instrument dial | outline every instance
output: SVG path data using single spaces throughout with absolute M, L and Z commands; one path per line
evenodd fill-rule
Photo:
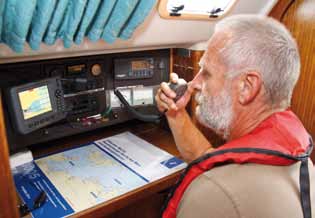
M 91 74 L 94 76 L 99 76 L 102 72 L 102 68 L 100 64 L 93 64 L 91 68 Z

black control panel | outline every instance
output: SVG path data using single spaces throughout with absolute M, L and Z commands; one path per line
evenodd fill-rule
M 16 122 L 14 116 L 10 115 L 10 96 L 3 96 L 4 107 L 8 137 L 11 151 L 15 151 L 27 146 L 63 137 L 81 133 L 103 127 L 118 124 L 133 119 L 126 109 L 114 95 L 114 89 L 119 88 L 126 98 L 130 105 L 140 112 L 148 114 L 156 114 L 158 113 L 154 104 L 154 96 L 159 84 L 163 81 L 168 81 L 170 53 L 168 49 L 157 50 L 88 56 L 62 59 L 45 60 L 29 62 L 4 64 L 0 64 L 0 89 L 6 92 L 14 87 L 18 87 L 38 81 L 46 81 L 57 77 L 61 88 L 55 90 L 54 95 L 56 110 L 61 110 L 66 111 L 66 115 L 58 121 L 55 116 L 52 122 L 46 125 L 46 117 L 40 117 L 34 122 L 28 124 L 33 126 L 29 127 L 31 131 L 21 131 L 16 128 Z M 62 103 L 57 99 L 63 99 Z

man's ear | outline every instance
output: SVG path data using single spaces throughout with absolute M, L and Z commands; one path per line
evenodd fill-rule
M 257 72 L 253 71 L 243 74 L 239 79 L 239 98 L 238 100 L 240 104 L 245 105 L 251 103 L 256 97 L 260 91 L 262 86 L 262 80 L 261 75 Z

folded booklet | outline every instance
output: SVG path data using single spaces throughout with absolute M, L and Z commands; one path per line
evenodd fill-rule
M 33 218 L 40 218 L 65 217 L 97 205 L 164 177 L 182 169 L 186 167 L 186 163 L 179 159 L 134 135 L 129 132 L 125 132 L 114 136 L 103 139 L 65 151 L 38 158 L 31 162 L 17 167 L 13 169 L 14 179 L 18 193 L 27 206 L 32 209 L 40 193 L 45 192 L 46 200 L 40 207 L 31 211 Z

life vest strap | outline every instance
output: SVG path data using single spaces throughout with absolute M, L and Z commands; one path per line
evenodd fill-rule
M 310 180 L 308 164 L 308 156 L 307 158 L 303 158 L 301 161 L 300 172 L 300 179 L 299 177 L 300 183 L 300 196 L 303 214 L 303 217 L 306 218 L 312 218 L 311 198 L 310 197 Z M 305 153 L 307 153 L 309 157 L 313 149 L 313 142 L 311 138 L 310 139 L 310 146 L 307 152 Z

